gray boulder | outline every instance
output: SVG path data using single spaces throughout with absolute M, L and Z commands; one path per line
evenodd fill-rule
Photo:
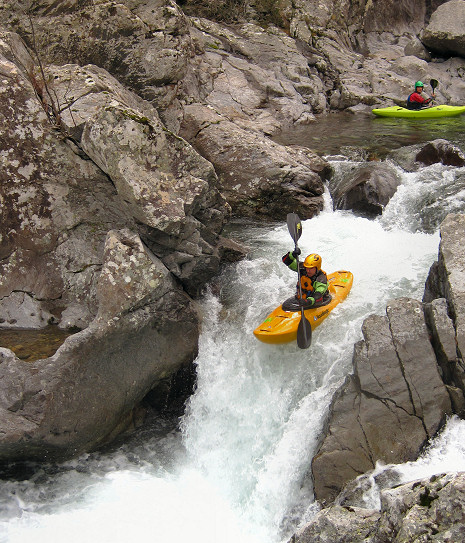
M 400 177 L 392 166 L 384 163 L 371 162 L 356 168 L 354 172 L 341 180 L 336 186 L 330 185 L 330 191 L 333 201 L 334 209 L 350 209 L 356 212 L 372 216 L 381 215 L 384 208 L 395 193 L 401 181 Z
M 398 463 L 416 459 L 423 445 L 441 428 L 447 415 L 452 413 L 450 397 L 440 376 L 436 358 L 429 339 L 429 333 L 424 320 L 422 304 L 414 300 L 403 298 L 391 302 L 387 309 L 387 317 L 371 316 L 366 319 L 362 328 L 364 340 L 356 345 L 354 352 L 354 372 L 333 402 L 326 436 L 312 462 L 315 497 L 327 503 L 331 502 L 347 482 L 359 475 L 375 467 L 376 462 Z
M 465 25 L 465 0 L 451 0 L 444 3 L 436 9 L 432 15 L 429 23 L 421 35 L 421 41 L 429 48 L 438 52 L 465 57 L 465 35 L 464 31 Z
M 289 209 L 293 209 L 303 218 L 310 218 L 315 215 L 323 208 L 324 176 L 327 170 L 327 162 L 305 149 L 286 147 L 277 144 L 257 132 L 245 131 L 207 107 L 197 105 L 185 106 L 185 116 L 180 134 L 191 142 L 197 151 L 214 165 L 222 183 L 222 191 L 236 215 L 255 217 L 259 215 L 273 220 L 284 220 Z
M 68 458 L 106 443 L 132 423 L 132 414 L 147 393 L 165 383 L 196 356 L 199 323 L 192 299 L 185 292 L 196 295 L 217 270 L 222 257 L 230 260 L 241 256 L 240 247 L 219 236 L 231 210 L 218 190 L 218 180 L 211 164 L 197 154 L 187 142 L 165 129 L 152 106 L 126 90 L 101 68 L 70 66 L 44 68 L 54 78 L 46 93 L 19 58 L 29 58 L 15 36 L 4 32 L 0 46 L 0 76 L 9 83 L 0 88 L 0 112 L 4 121 L 1 147 L 0 196 L 3 211 L 0 222 L 0 311 L 2 327 L 42 328 L 48 323 L 58 323 L 61 328 L 82 330 L 68 338 L 52 357 L 25 364 L 8 349 L 1 349 L 0 434 L 0 460 Z M 9 60 L 1 51 L 12 53 Z
M 465 258 L 465 249 L 463 243 L 463 233 L 465 229 L 465 216 L 458 214 L 450 214 L 442 223 L 440 229 L 441 238 L 439 250 L 439 271 L 440 281 L 444 291 L 444 296 L 448 302 L 448 309 L 454 323 L 458 352 L 458 354 L 463 361 L 465 350 L 465 276 L 463 265 Z
M 427 62 L 431 61 L 431 55 L 430 53 L 416 35 L 404 48 L 404 52 L 406 56 L 414 56 Z
M 22 362 L 8 349 L 0 349 L 0 412 L 0 461 L 29 459 L 50 460 L 68 458 L 102 445 L 132 424 L 133 411 L 146 394 L 167 377 L 192 361 L 197 349 L 198 331 L 198 319 L 191 300 L 175 283 L 172 277 L 160 261 L 147 251 L 136 234 L 128 230 L 109 232 L 105 245 L 104 260 L 98 283 L 96 296 L 99 302 L 98 315 L 86 329 L 69 337 L 52 357 L 30 363 Z
M 192 52 L 188 20 L 173 0 L 157 0 L 150 2 L 131 0 L 124 2 L 103 1 L 95 3 L 72 1 L 59 3 L 43 0 L 34 3 L 32 14 L 34 29 L 33 38 L 30 22 L 24 15 L 24 6 L 12 0 L 4 1 L 2 19 L 24 38 L 27 44 L 39 52 L 43 63 L 59 65 L 77 63 L 81 65 L 94 64 L 106 70 L 129 88 L 135 89 L 146 99 L 156 101 L 160 95 L 160 88 L 176 83 L 185 76 L 188 64 L 188 59 Z
M 465 163 L 465 155 L 459 147 L 444 139 L 437 139 L 424 144 L 418 144 L 399 148 L 389 153 L 389 159 L 396 163 L 403 169 L 410 172 L 416 171 L 422 167 L 437 163 L 450 166 L 462 167 Z
M 463 167 L 465 164 L 465 155 L 461 150 L 461 149 L 447 141 L 442 139 L 437 139 L 425 145 L 415 156 L 415 161 L 427 166 L 436 163 L 442 163 L 443 165 L 447 165 L 459 167 Z

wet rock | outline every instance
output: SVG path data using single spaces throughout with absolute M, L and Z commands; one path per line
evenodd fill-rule
M 287 543 L 341 543 L 361 541 L 368 541 L 380 517 L 380 513 L 377 511 L 354 507 L 346 507 L 335 505 L 330 508 L 324 510 L 318 513 L 312 522 L 299 531 Z
M 363 473 L 374 468 L 377 461 L 388 463 L 398 463 L 416 459 L 425 442 L 436 434 L 444 422 L 446 414 L 452 413 L 449 395 L 440 377 L 435 354 L 431 345 L 423 314 L 422 304 L 414 300 L 403 298 L 391 302 L 387 309 L 387 317 L 371 316 L 366 319 L 362 328 L 364 340 L 356 345 L 354 352 L 354 375 L 350 377 L 333 402 L 328 430 L 321 446 L 311 463 L 316 498 L 328 503 L 334 499 L 345 483 Z
M 465 518 L 465 474 L 434 475 L 430 478 L 415 481 L 382 491 L 380 511 L 376 510 L 350 506 L 334 505 L 319 512 L 312 521 L 293 536 L 288 543 L 315 543 L 324 542 L 339 543 L 369 541 L 376 543 L 395 541 L 401 543 L 409 543 L 413 541 L 463 541 L 465 534 L 464 522 Z
M 350 176 L 345 177 L 336 187 L 330 187 L 331 197 L 332 195 L 334 209 L 350 209 L 356 212 L 372 216 L 381 214 L 384 208 L 395 193 L 401 181 L 395 169 L 388 165 L 383 163 L 369 163 L 357 168 Z
M 465 249 L 463 243 L 463 233 L 465 229 L 465 216 L 458 214 L 449 214 L 442 223 L 440 228 L 441 238 L 439 250 L 439 260 L 440 278 L 445 290 L 445 296 L 447 299 L 449 312 L 453 320 L 456 333 L 456 338 L 459 356 L 463 359 L 463 353 L 465 353 L 465 274 L 463 266 L 465 259 Z
M 465 156 L 459 147 L 444 139 L 439 139 L 423 144 L 418 144 L 410 146 L 405 146 L 389 153 L 389 158 L 406 171 L 412 172 L 418 170 L 423 167 L 437 163 L 441 163 L 444 165 L 462 167 L 465 163 Z
M 428 143 L 419 151 L 415 157 L 415 161 L 427 166 L 436 163 L 442 163 L 443 165 L 447 165 L 461 167 L 465 165 L 465 154 L 456 146 L 445 140 L 439 139 Z

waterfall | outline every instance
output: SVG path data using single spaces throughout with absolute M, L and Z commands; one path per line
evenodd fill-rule
M 316 252 L 322 256 L 324 271 L 349 270 L 354 273 L 354 285 L 348 298 L 314 331 L 311 349 L 301 351 L 295 344 L 269 345 L 257 342 L 252 330 L 282 301 L 294 293 L 295 277 L 281 261 L 281 256 L 294 247 L 285 225 L 236 225 L 231 234 L 251 248 L 247 260 L 229 265 L 208 289 L 198 306 L 203 318 L 197 366 L 198 384 L 181 421 L 181 430 L 165 431 L 161 422 L 114 451 L 87 455 L 61 465 L 36 469 L 27 480 L 3 480 L 0 487 L 0 543 L 67 541 L 66 543 L 168 541 L 176 543 L 276 543 L 287 540 L 300 524 L 309 520 L 316 511 L 309 472 L 333 394 L 351 371 L 353 344 L 361 338 L 361 324 L 370 313 L 383 314 L 389 299 L 405 296 L 421 299 L 430 265 L 437 259 L 439 239 L 438 225 L 445 213 L 464 209 L 463 171 L 435 165 L 413 174 L 401 172 L 403 183 L 379 220 L 369 220 L 345 211 L 333 211 L 327 197 L 325 209 L 319 216 L 303 222 L 303 233 L 299 241 L 303 253 Z M 420 461 L 397 468 L 408 478 L 438 470 L 464 469 L 463 422 L 452 418 L 445 431 Z M 366 500 L 376 504 L 376 490 Z

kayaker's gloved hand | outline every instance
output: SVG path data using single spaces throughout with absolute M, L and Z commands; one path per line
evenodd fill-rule
M 315 302 L 315 299 L 312 297 L 307 297 L 306 302 L 307 302 L 309 306 L 313 306 Z
M 298 247 L 293 251 L 291 252 L 293 253 L 291 253 L 295 260 L 301 253 L 300 247 L 299 249 Z

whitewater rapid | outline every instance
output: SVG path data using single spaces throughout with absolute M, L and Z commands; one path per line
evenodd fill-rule
M 181 543 L 276 543 L 287 540 L 299 525 L 309 520 L 315 513 L 309 469 L 333 394 L 351 371 L 353 344 L 361 338 L 361 323 L 370 313 L 384 314 L 388 300 L 403 296 L 421 299 L 430 265 L 437 259 L 439 241 L 438 224 L 448 211 L 463 210 L 463 190 L 451 170 L 436 165 L 414 175 L 401 172 L 403 183 L 380 220 L 371 220 L 341 211 L 333 212 L 327 195 L 325 211 L 315 218 L 304 222 L 299 244 L 304 253 L 319 252 L 326 272 L 343 269 L 354 272 L 354 284 L 350 295 L 313 334 L 312 348 L 302 351 L 295 344 L 271 346 L 258 342 L 251 332 L 275 306 L 292 294 L 296 278 L 281 262 L 281 256 L 294 246 L 285 225 L 237 225 L 230 233 L 249 247 L 248 259 L 226 267 L 199 302 L 202 324 L 197 369 L 197 389 L 189 401 L 179 431 L 147 430 L 142 436 L 111 452 L 87 455 L 52 469 L 42 468 L 23 481 L 2 481 L 0 489 L 0 543 L 12 543 L 65 541 L 69 543 L 135 543 L 148 540 Z M 399 467 L 405 480 L 447 471 L 465 471 L 465 423 L 453 417 L 442 434 L 419 461 Z M 376 506 L 376 487 L 366 502 Z M 334 167 L 343 171 L 347 164 L 334 160 Z M 432 200 L 429 210 L 422 202 Z

